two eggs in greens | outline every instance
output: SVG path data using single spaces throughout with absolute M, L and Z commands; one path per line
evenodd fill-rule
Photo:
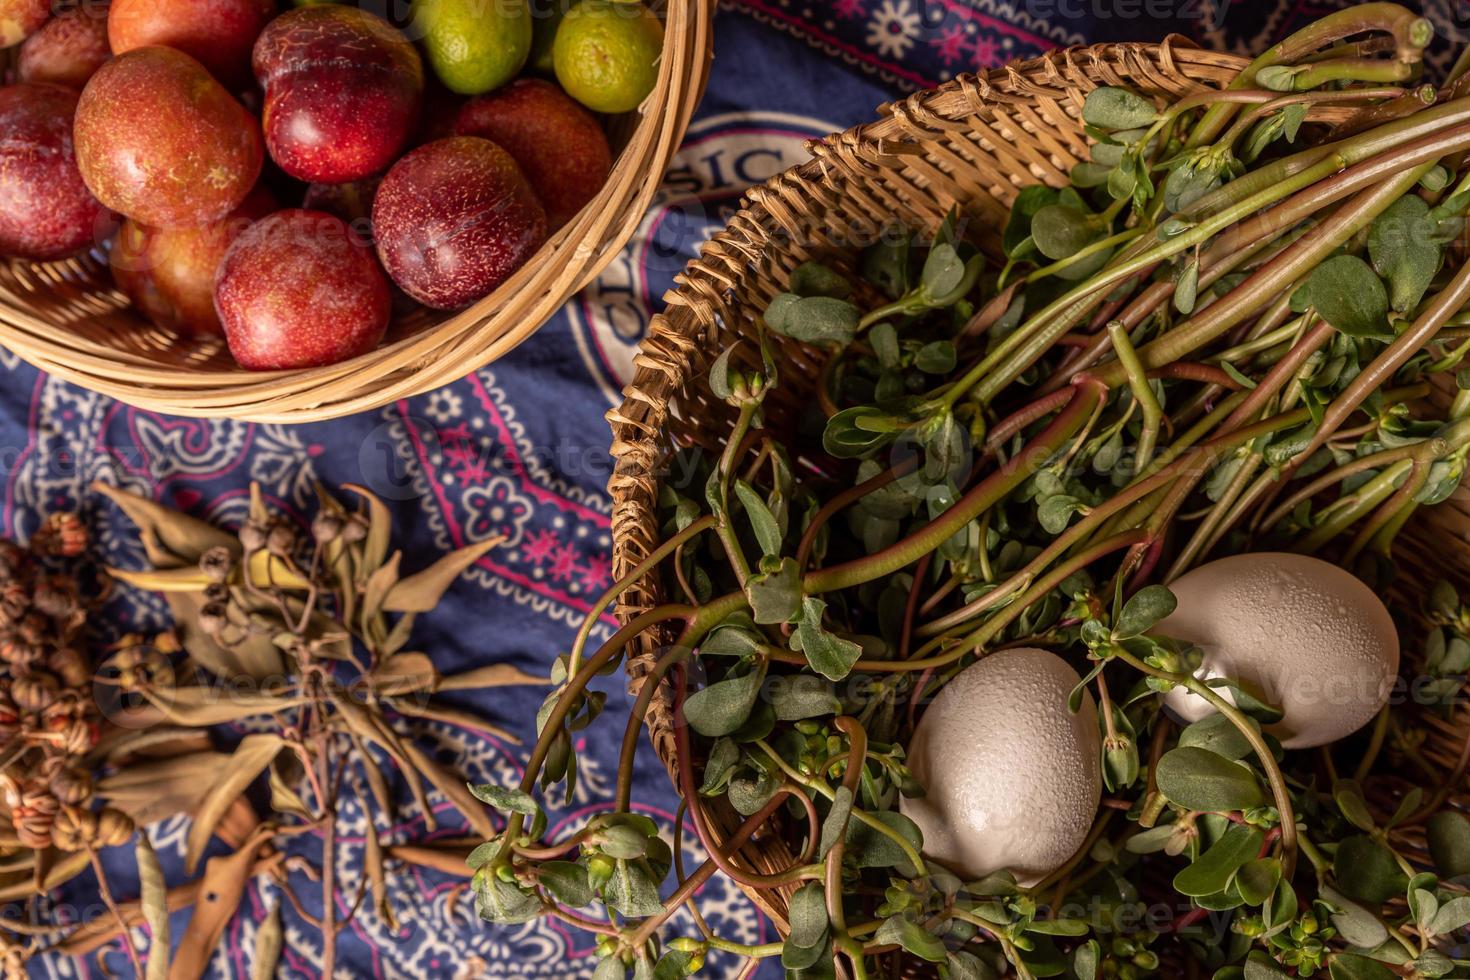
M 1082 846 L 1095 821 L 1101 797 L 1100 738 L 1096 705 L 1089 692 L 1077 713 L 1068 709 L 1068 697 L 1081 678 L 1067 662 L 1049 651 L 1015 647 L 990 654 L 962 672 L 941 690 L 922 718 L 909 747 L 909 767 L 927 795 L 902 801 L 901 810 L 923 833 L 924 853 L 971 881 L 1008 868 L 1024 886 L 1036 883 L 1067 862 Z M 1226 557 L 1193 570 L 1169 584 L 1179 603 L 1151 632 L 1197 645 L 1204 656 L 1196 676 L 1206 681 L 1225 676 L 1283 710 L 1281 720 L 1264 728 L 1290 750 L 1320 746 L 1348 736 L 1372 720 L 1387 701 L 1399 668 L 1399 641 L 1388 610 L 1368 586 L 1340 567 L 1302 554 L 1263 553 Z M 1200 720 L 1215 711 L 1204 699 L 1178 686 L 1164 695 L 1165 708 L 1183 724 Z

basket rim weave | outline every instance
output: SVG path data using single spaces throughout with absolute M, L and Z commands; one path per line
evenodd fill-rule
M 234 367 L 171 362 L 136 351 L 118 349 L 51 322 L 29 298 L 68 285 L 83 267 L 78 258 L 49 264 L 0 259 L 0 344 L 42 371 L 136 407 L 177 415 L 273 423 L 320 421 L 365 411 L 448 384 L 507 353 L 538 330 L 571 296 L 591 282 L 616 256 L 638 228 L 702 96 L 713 56 L 713 24 L 717 0 L 669 0 L 665 12 L 665 41 L 655 88 L 639 109 L 637 123 L 600 193 L 499 288 L 476 304 L 365 355 L 322 368 L 253 372 Z M 100 314 L 119 305 L 109 280 L 110 297 L 86 296 Z
M 930 178 L 935 196 L 951 193 L 942 173 L 924 158 L 923 140 L 943 131 L 969 128 L 972 119 L 997 107 L 1022 109 L 1038 100 L 1051 100 L 1076 120 L 1088 90 L 1112 84 L 1178 91 L 1229 81 L 1247 62 L 1238 56 L 1202 50 L 1182 36 L 1172 35 L 1159 43 L 1110 43 L 1060 49 L 1026 61 L 957 79 L 878 108 L 878 119 L 807 145 L 813 158 L 748 191 L 743 207 L 676 279 L 676 287 L 664 296 L 668 309 L 655 317 L 635 359 L 635 373 L 620 406 L 606 413 L 613 435 L 614 470 L 608 488 L 613 498 L 614 580 L 621 579 L 659 546 L 659 470 L 670 449 L 666 426 L 677 413 L 670 404 L 703 382 L 708 364 L 725 345 L 718 342 L 731 320 L 749 271 L 760 263 L 772 234 L 799 235 L 812 209 L 830 209 L 842 194 L 868 194 L 876 207 L 887 203 L 870 178 L 885 169 L 909 166 Z M 1064 183 L 1073 156 L 1056 141 L 1031 133 L 1052 150 L 1049 161 L 998 146 L 991 152 L 1014 160 L 1010 191 L 1039 182 Z M 654 749 L 677 786 L 672 686 L 665 681 L 653 699 L 645 723 Z M 776 834 L 744 846 L 736 856 L 737 864 L 759 874 L 785 867 L 793 857 Z M 635 640 L 626 664 L 629 689 L 636 694 L 671 636 L 644 636 Z M 621 625 L 662 601 L 662 583 L 652 574 L 624 593 L 616 614 Z M 746 892 L 784 935 L 785 909 L 771 903 L 769 893 Z M 715 808 L 712 831 L 722 840 L 738 819 Z

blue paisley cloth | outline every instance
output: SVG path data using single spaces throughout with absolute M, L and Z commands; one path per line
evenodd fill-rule
M 672 278 L 737 207 L 743 190 L 807 159 L 803 142 L 869 120 L 875 106 L 907 91 L 1060 46 L 1110 39 L 1151 40 L 1176 31 L 1214 48 L 1255 51 L 1331 8 L 1320 2 L 1269 3 L 1191 0 L 734 0 L 717 17 L 715 66 L 705 101 L 637 237 L 598 280 L 512 355 L 438 391 L 333 422 L 292 427 L 176 418 L 140 411 L 40 373 L 0 350 L 0 447 L 6 533 L 25 539 L 48 511 L 79 507 L 96 531 L 105 561 L 136 568 L 144 562 L 128 521 L 85 490 L 94 479 L 117 484 L 229 527 L 242 522 L 252 481 L 276 507 L 299 518 L 310 513 L 314 482 L 364 484 L 390 502 L 407 569 L 426 564 L 441 552 L 498 534 L 509 541 L 465 573 L 437 611 L 420 619 L 414 641 L 446 674 L 498 661 L 544 675 L 553 657 L 568 648 L 588 603 L 610 584 L 611 551 L 607 411 L 630 376 L 634 351 Z M 589 935 L 552 922 L 503 929 L 480 922 L 458 879 L 390 862 L 388 889 L 397 922 L 386 922 L 367 901 L 340 936 L 336 977 L 584 979 L 597 965 Z M 476 781 L 513 784 L 522 774 L 542 689 L 496 688 L 460 702 L 520 741 L 444 725 L 421 727 L 422 744 L 438 746 L 440 760 Z M 321 977 L 322 937 L 291 909 L 273 880 L 252 880 L 210 963 L 211 977 L 249 977 L 258 924 L 281 905 L 286 943 L 278 977 Z M 574 800 L 551 815 L 551 835 L 609 804 L 618 742 L 608 726 L 629 705 L 618 681 L 608 681 L 609 712 L 576 748 L 584 763 Z M 749 944 L 774 940 L 774 930 L 740 892 L 716 880 L 699 895 L 700 908 L 717 932 Z M 349 780 L 343 789 L 337 860 L 354 894 L 365 845 L 364 789 Z M 52 978 L 126 976 L 131 969 L 115 941 L 82 961 L 52 953 L 31 962 L 33 976 Z M 0 909 L 9 918 L 35 912 L 61 922 L 100 915 L 97 882 L 87 873 L 31 909 Z M 637 774 L 636 806 L 671 832 L 679 800 L 651 751 L 643 751 Z M 442 797 L 429 796 L 440 826 L 426 832 L 424 816 L 401 784 L 400 822 L 385 844 L 463 836 L 459 818 Z M 186 817 L 148 828 L 171 885 L 182 882 Z M 168 621 L 157 597 L 127 590 L 114 609 L 120 629 L 159 627 Z M 1424 11 L 1451 42 L 1470 34 L 1470 5 L 1463 0 L 1431 0 Z M 105 856 L 112 888 L 121 901 L 139 894 L 130 847 Z M 320 915 L 320 887 L 301 879 L 296 890 L 309 914 Z M 300 837 L 290 846 L 314 866 L 321 860 L 321 838 Z M 705 976 L 732 977 L 740 964 L 714 957 Z M 193 910 L 183 908 L 170 922 L 177 943 Z M 147 931 L 137 929 L 133 941 L 146 950 Z M 781 975 L 770 962 L 757 976 Z M 702 858 L 686 843 L 688 863 Z

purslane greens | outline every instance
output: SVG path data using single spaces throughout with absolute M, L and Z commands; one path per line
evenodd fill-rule
M 1424 712 L 1461 713 L 1469 620 L 1452 589 L 1426 598 L 1435 627 L 1424 642 L 1430 697 L 1387 708 L 1371 732 L 1338 753 L 1287 753 L 1261 728 L 1280 712 L 1241 681 L 1196 679 L 1199 651 L 1150 631 L 1175 603 L 1164 582 L 1214 553 L 1266 549 L 1324 552 L 1377 583 L 1391 577 L 1394 538 L 1418 508 L 1444 500 L 1459 484 L 1470 447 L 1470 375 L 1456 375 L 1470 347 L 1470 273 L 1460 244 L 1470 200 L 1470 84 L 1459 68 L 1441 89 L 1417 84 L 1429 23 L 1396 4 L 1369 4 L 1325 17 L 1255 60 L 1230 87 L 1164 102 L 1120 87 L 1097 88 L 1080 108 L 1094 146 L 1066 186 L 1022 189 L 1004 229 L 971 229 L 959 209 L 937 228 L 888 235 L 860 255 L 834 254 L 800 266 L 764 312 L 764 333 L 724 352 L 710 367 L 709 388 L 734 418 L 718 458 L 692 453 L 664 484 L 665 540 L 597 603 L 569 654 L 559 659 L 524 780 L 475 790 L 509 825 L 469 857 L 480 914 L 502 924 L 552 915 L 599 934 L 597 980 L 671 978 L 698 972 L 712 953 L 780 961 L 792 977 L 938 975 L 951 978 L 1204 976 L 1369 978 L 1470 976 L 1454 942 L 1470 918 L 1470 821 L 1448 804 L 1465 771 L 1439 772 L 1419 753 Z M 1105 799 L 1089 844 L 1059 871 L 1024 889 L 1005 873 L 966 883 L 925 857 L 917 828 L 897 812 L 899 796 L 918 794 L 902 749 L 926 700 L 978 656 L 1020 641 L 1060 652 L 1081 666 L 1099 706 Z M 622 663 L 629 645 L 649 632 L 674 639 L 638 671 L 639 695 L 625 729 L 614 808 L 550 841 L 536 794 L 575 784 L 574 733 L 595 721 L 606 701 L 590 685 Z M 652 821 L 630 811 L 633 756 L 660 683 L 671 693 L 678 790 L 710 860 L 683 870 Z M 665 924 L 713 874 L 779 897 L 790 926 L 781 942 L 749 947 L 715 934 L 696 913 L 697 935 L 668 939 Z M 785 344 L 801 342 L 826 355 L 807 418 L 766 418 Z M 654 574 L 678 599 L 636 615 L 593 651 L 592 624 L 625 590 Z M 781 834 L 794 858 L 787 867 L 759 873 L 737 855 L 757 831 Z M 1218 714 L 1182 728 L 1161 711 L 1159 694 L 1181 684 L 1213 704 Z M 1423 777 L 1421 790 L 1396 779 L 1404 767 Z

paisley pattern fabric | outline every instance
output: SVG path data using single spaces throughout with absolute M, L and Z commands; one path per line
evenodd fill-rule
M 554 656 L 568 647 L 587 604 L 609 584 L 611 551 L 606 412 L 631 373 L 633 353 L 675 275 L 734 210 L 744 189 L 806 159 L 803 141 L 871 119 L 874 106 L 913 88 L 1054 47 L 1100 39 L 1150 39 L 1178 30 L 1213 46 L 1256 49 L 1329 8 L 1324 2 L 1259 3 L 1227 0 L 729 0 L 717 23 L 718 55 L 706 100 L 638 235 L 600 278 L 520 350 L 442 390 L 330 423 L 293 427 L 173 418 L 140 411 L 45 376 L 0 350 L 0 466 L 4 475 L 4 531 L 24 538 L 50 509 L 80 507 L 97 531 L 102 559 L 136 568 L 143 560 L 126 519 L 85 492 L 94 479 L 121 485 L 227 526 L 242 521 L 252 480 L 275 506 L 299 519 L 309 512 L 312 482 L 364 484 L 389 502 L 408 569 L 419 567 L 444 550 L 499 534 L 508 540 L 466 573 L 434 614 L 421 618 L 414 639 L 445 674 L 496 661 L 543 673 Z M 389 862 L 390 922 L 366 902 L 341 935 L 337 977 L 583 978 L 595 967 L 589 935 L 544 921 L 506 930 L 480 923 L 459 879 Z M 422 725 L 416 732 L 447 763 L 475 781 L 512 782 L 520 778 L 541 690 L 500 688 L 462 702 L 517 740 L 444 725 Z M 279 976 L 319 978 L 322 938 L 288 906 L 273 880 L 253 880 L 211 963 L 215 977 L 250 976 L 257 923 L 281 904 L 286 938 Z M 604 723 L 576 747 L 585 764 L 574 799 L 552 812 L 552 834 L 607 803 L 617 757 Z M 770 942 L 774 932 L 745 897 L 716 879 L 699 896 L 700 909 L 718 931 L 742 942 Z M 401 807 L 388 844 L 461 836 L 465 831 L 444 799 L 430 794 L 437 830 L 399 784 Z M 364 844 L 366 791 L 347 780 L 336 856 L 353 890 Z M 83 961 L 50 954 L 32 962 L 35 976 L 61 978 L 128 975 L 128 962 L 115 942 Z M 679 802 L 657 761 L 645 750 L 633 798 L 671 834 Z M 39 905 L 58 922 L 101 914 L 95 881 L 86 874 Z M 180 883 L 187 819 L 176 818 L 148 830 L 171 882 Z M 118 629 L 161 625 L 164 607 L 155 597 L 125 589 L 114 609 Z M 1460 38 L 1470 27 L 1462 0 L 1430 0 L 1426 10 L 1444 35 Z M 124 900 L 137 895 L 130 851 L 110 856 L 112 889 Z M 320 888 L 292 872 L 306 912 L 319 914 Z M 304 834 L 290 846 L 313 864 L 320 860 L 321 838 Z M 609 680 L 610 719 L 628 705 L 620 685 Z M 712 957 L 707 976 L 734 976 L 737 963 Z M 682 833 L 688 863 L 699 860 L 688 825 Z M 172 917 L 176 942 L 192 913 L 185 908 Z M 147 931 L 138 928 L 133 940 L 146 949 Z M 760 977 L 781 973 L 768 963 Z

